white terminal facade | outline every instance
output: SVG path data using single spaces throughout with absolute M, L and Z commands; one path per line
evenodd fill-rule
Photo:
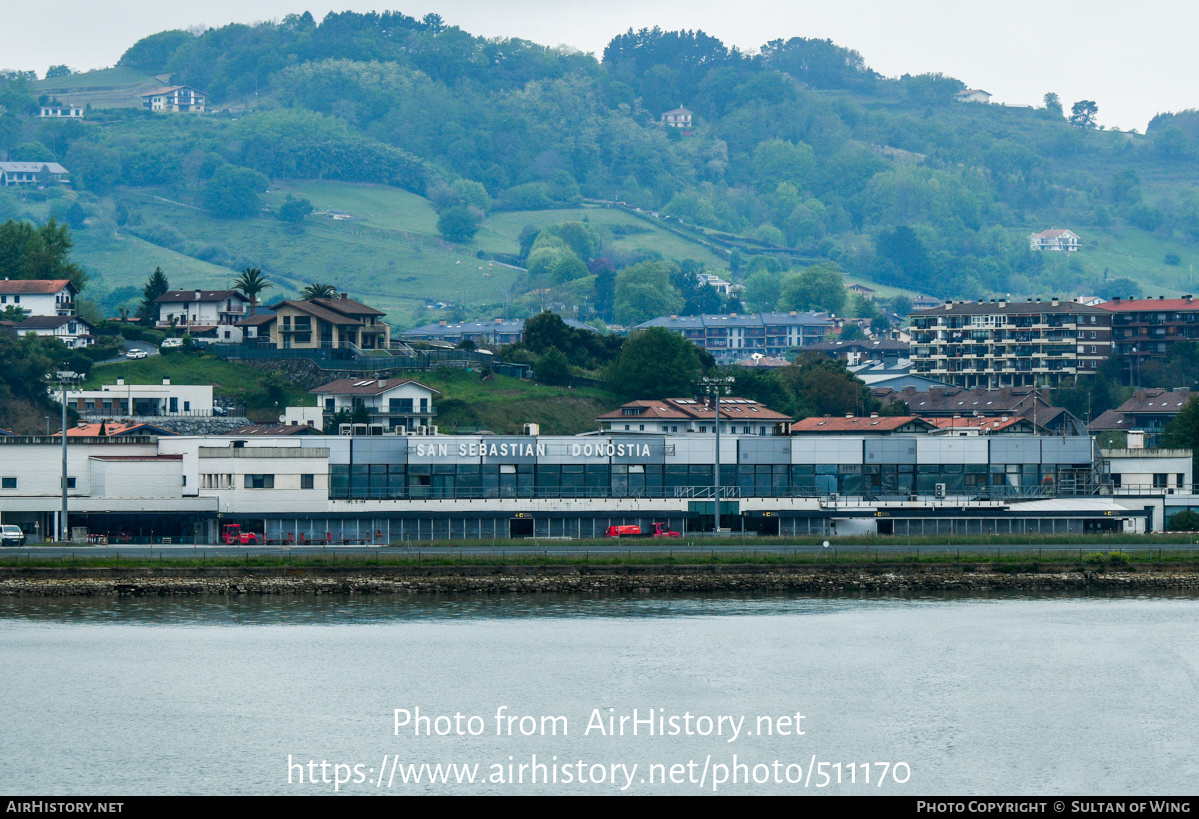
M 712 526 L 715 436 L 643 434 L 568 436 L 251 436 L 72 438 L 68 451 L 69 526 L 111 542 L 216 543 L 223 524 L 235 523 L 273 542 L 356 542 L 380 544 L 436 539 L 602 536 L 609 525 L 663 522 L 683 533 Z M 727 435 L 721 437 L 722 518 L 735 529 L 771 534 L 907 534 L 1158 531 L 1176 511 L 1199 508 L 1191 487 L 1189 450 L 1101 451 L 1089 436 L 1043 437 L 1024 435 L 946 437 L 917 435 L 841 435 L 814 437 Z M 3 435 L 0 439 L 0 518 L 33 534 L 55 531 L 60 507 L 60 439 Z

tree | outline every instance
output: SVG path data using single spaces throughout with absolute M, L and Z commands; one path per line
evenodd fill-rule
M 266 279 L 259 268 L 247 268 L 234 283 L 234 289 L 244 294 L 250 302 L 250 317 L 254 315 L 258 294 L 274 285 Z
M 448 209 L 442 213 L 437 222 L 437 230 L 450 242 L 461 243 L 471 240 L 478 231 L 478 221 L 475 211 L 465 206 L 456 206 Z
M 809 353 L 805 353 L 790 365 L 778 371 L 778 377 L 792 397 L 793 404 L 790 409 L 795 418 L 830 415 L 834 417 L 878 411 L 879 401 L 871 396 L 869 388 L 848 371 L 844 362 Z
M 260 172 L 247 168 L 230 165 L 221 165 L 204 186 L 202 192 L 203 205 L 213 216 L 236 219 L 243 218 L 256 214 L 260 208 L 260 194 L 266 191 L 268 184 L 267 177 Z
M 49 79 L 69 76 L 76 72 L 64 64 L 50 66 L 47 70 L 44 78 Z
M 1185 510 L 1174 514 L 1170 517 L 1166 528 L 1171 531 L 1186 531 L 1191 532 L 1199 530 L 1199 513 L 1188 510 Z
M 301 298 L 306 301 L 310 301 L 316 299 L 338 299 L 339 293 L 335 286 L 331 284 L 321 284 L 313 283 L 304 288 L 301 294 Z
M 658 316 L 676 313 L 683 307 L 684 302 L 670 282 L 670 274 L 678 269 L 672 262 L 642 262 L 623 269 L 617 274 L 614 309 L 616 320 L 627 325 L 637 324 Z
M 309 201 L 303 197 L 295 197 L 288 193 L 286 200 L 279 210 L 279 216 L 280 220 L 293 224 L 299 224 L 303 222 L 305 218 L 313 212 L 313 207 Z
M 156 300 L 169 291 L 170 287 L 168 280 L 160 267 L 156 267 L 143 289 L 143 300 L 138 312 L 138 320 L 144 325 L 152 325 L 158 317 L 159 311 Z
M 1094 127 L 1096 114 L 1098 110 L 1097 105 L 1094 101 L 1084 100 L 1074 103 L 1069 121 L 1073 125 L 1081 129 L 1086 129 Z
M 1064 111 L 1059 97 L 1056 93 L 1050 92 L 1044 95 L 1045 110 L 1055 118 L 1060 120 L 1064 115 Z
M 816 310 L 839 314 L 847 301 L 847 293 L 841 271 L 834 263 L 822 263 L 808 268 L 790 276 L 784 281 L 778 309 L 803 311 Z
M 619 357 L 610 371 L 608 380 L 610 388 L 621 395 L 641 399 L 655 399 L 690 395 L 694 388 L 694 383 L 701 373 L 701 365 L 696 346 L 678 334 L 661 327 L 652 327 L 632 335 L 625 341 Z
M 534 369 L 535 377 L 543 383 L 551 385 L 565 384 L 569 381 L 570 373 L 569 363 L 564 353 L 559 349 L 555 347 L 549 349 L 538 361 Z

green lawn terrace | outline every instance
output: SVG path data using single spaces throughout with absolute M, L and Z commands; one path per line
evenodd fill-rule
M 141 95 L 170 83 L 129 67 L 114 67 L 35 81 L 29 85 L 36 95 L 46 94 L 63 102 L 96 109 L 115 108 L 142 108 Z

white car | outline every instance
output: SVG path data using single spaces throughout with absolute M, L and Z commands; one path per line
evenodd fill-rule
M 161 343 L 160 348 L 162 349 L 181 348 L 183 345 L 183 340 L 180 338 L 167 338 Z
M 149 353 L 144 350 L 138 349 L 130 349 L 125 355 L 126 359 L 133 360 L 148 358 Z

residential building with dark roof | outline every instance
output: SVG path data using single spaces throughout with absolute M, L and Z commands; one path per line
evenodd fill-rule
M 95 344 L 95 327 L 88 322 L 76 316 L 66 315 L 62 316 L 31 316 L 20 322 L 11 324 L 17 334 L 22 336 L 28 333 L 33 333 L 39 336 L 56 338 L 72 349 L 79 349 Z
M 55 162 L 0 162 L 0 187 L 43 187 L 48 183 L 68 184 L 70 180 L 68 171 L 61 165 Z
M 433 398 L 439 391 L 411 379 L 342 379 L 328 383 L 309 392 L 317 397 L 318 405 L 324 410 L 326 422 L 338 411 L 353 412 L 361 406 L 370 415 L 370 424 L 380 424 L 392 430 L 402 427 L 408 430 L 431 427 L 437 410 L 433 407 Z
M 1106 310 L 1057 299 L 1016 302 L 1005 301 L 949 302 L 938 308 L 913 312 L 910 317 L 912 330 L 913 371 L 967 389 L 1001 389 L 1036 385 L 1056 387 L 1065 379 L 1092 377 L 1111 354 L 1112 313 Z
M 1031 387 L 990 390 L 981 389 L 969 390 L 952 387 L 943 389 L 934 389 L 923 392 L 912 389 L 896 390 L 888 388 L 871 388 L 871 394 L 887 405 L 900 401 L 906 403 L 910 412 L 928 419 L 974 416 L 982 418 L 1009 417 L 1025 417 L 1046 433 L 1056 435 L 1087 435 L 1084 423 L 1065 409 L 1051 406 L 1039 391 Z
M 222 343 L 241 343 L 244 329 L 239 324 L 247 314 L 249 301 L 244 294 L 235 290 L 192 290 L 170 290 L 155 300 L 159 310 L 156 329 L 190 334 L 195 340 Z
M 659 400 L 639 400 L 626 403 L 617 409 L 599 416 L 597 422 L 601 431 L 667 434 L 715 433 L 716 409 L 710 399 L 668 398 Z M 720 432 L 736 435 L 771 436 L 788 434 L 792 418 L 769 408 L 755 400 L 735 397 L 720 397 Z
M 523 339 L 524 319 L 506 320 L 497 317 L 490 321 L 483 320 L 456 322 L 445 320 L 425 325 L 399 333 L 400 338 L 406 341 L 433 341 L 456 345 L 468 340 L 479 346 L 500 346 L 518 343 Z M 571 318 L 561 318 L 565 324 L 574 329 L 596 332 L 595 328 Z
M 1115 409 L 1106 411 L 1087 426 L 1092 433 L 1138 430 L 1145 432 L 1145 447 L 1155 447 L 1166 426 L 1186 407 L 1193 394 L 1189 389 L 1181 388 L 1170 390 L 1159 388 L 1136 390 L 1133 397 Z
M 636 326 L 634 330 L 661 327 L 679 333 L 712 355 L 719 364 L 730 365 L 755 353 L 760 353 L 765 356 L 782 358 L 792 348 L 805 348 L 822 340 L 825 334 L 833 328 L 833 323 L 826 314 L 813 312 L 803 313 L 793 311 L 789 313 L 776 312 L 755 314 L 708 314 L 697 316 L 682 316 L 674 315 L 655 318 Z
M 286 300 L 270 306 L 275 313 L 275 321 L 258 326 L 257 331 L 260 335 L 265 330 L 278 349 L 334 349 L 363 350 L 386 349 L 390 346 L 390 328 L 382 319 L 385 313 L 349 298 L 321 298 L 309 300 Z
M 171 86 L 154 89 L 140 96 L 145 110 L 162 112 L 204 113 L 205 108 L 205 95 L 201 92 L 188 86 Z
M 818 353 L 843 361 L 852 366 L 871 362 L 894 365 L 910 357 L 910 345 L 906 342 L 889 339 L 858 339 L 849 341 L 842 340 L 822 341 L 808 346 L 805 350 Z
M 1097 306 L 1111 314 L 1113 352 L 1121 361 L 1121 366 L 1135 376 L 1139 364 L 1147 359 L 1166 357 L 1175 344 L 1186 341 L 1199 343 L 1199 305 L 1190 294 L 1178 299 L 1123 299 L 1118 297 Z

